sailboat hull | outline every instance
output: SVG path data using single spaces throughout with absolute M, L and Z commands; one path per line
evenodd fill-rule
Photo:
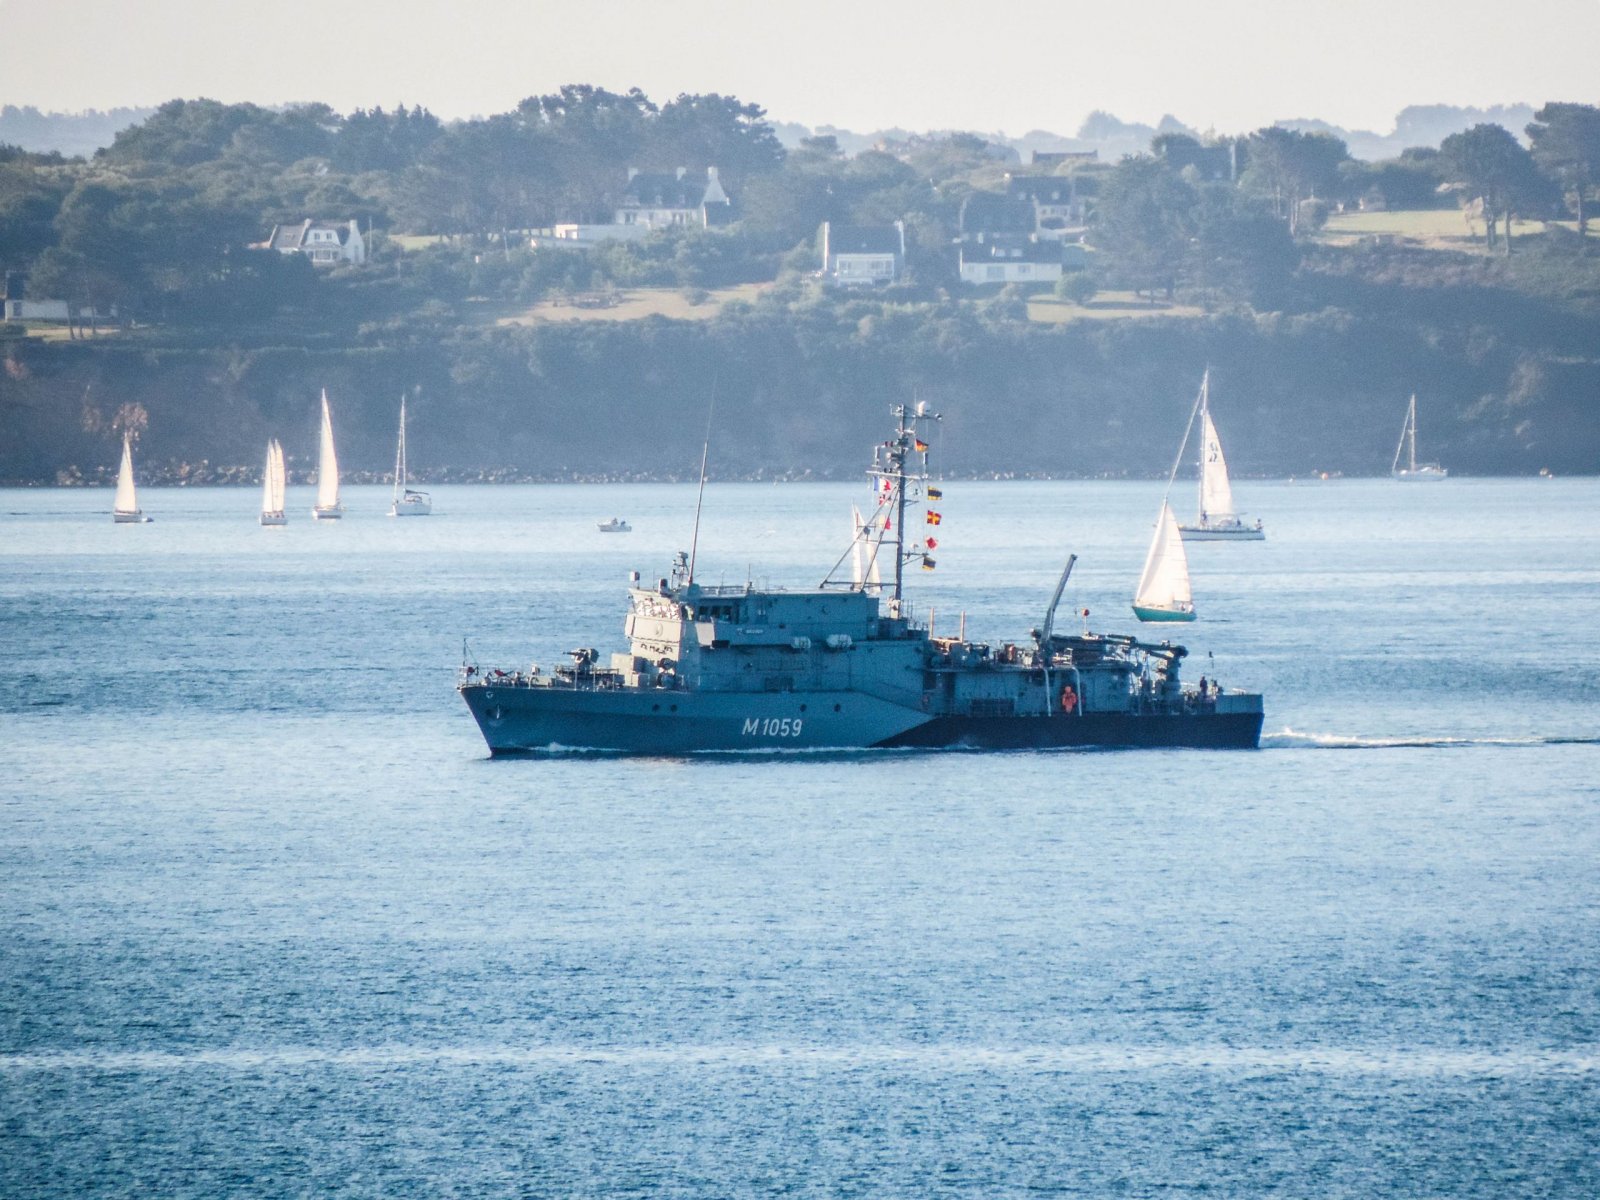
M 1445 480 L 1448 476 L 1448 470 L 1438 467 L 1419 467 L 1414 469 L 1399 469 L 1393 472 L 1392 476 L 1395 480 L 1410 482 L 1435 482 Z
M 119 512 L 113 511 L 114 524 L 132 524 L 149 523 L 154 519 L 139 512 Z
M 1181 622 L 1191 622 L 1197 619 L 1193 609 L 1179 610 L 1149 607 L 1133 604 L 1133 610 L 1139 621 L 1164 623 Z
M 431 500 L 426 494 L 409 492 L 405 496 L 393 502 L 387 514 L 392 517 L 425 516 L 431 515 Z
M 1264 529 L 1240 524 L 1231 526 L 1179 525 L 1179 531 L 1183 541 L 1257 541 L 1265 539 Z
M 285 513 L 281 512 L 271 513 L 264 512 L 260 514 L 260 524 L 265 527 L 276 526 L 285 526 L 287 523 L 287 517 Z
M 339 520 L 344 515 L 342 507 L 314 507 L 312 511 L 313 519 L 321 521 Z

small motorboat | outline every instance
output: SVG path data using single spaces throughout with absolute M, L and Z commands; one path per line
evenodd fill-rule
M 598 530 L 603 533 L 622 533 L 631 532 L 631 527 L 628 522 L 618 517 L 614 517 L 608 521 L 598 524 Z

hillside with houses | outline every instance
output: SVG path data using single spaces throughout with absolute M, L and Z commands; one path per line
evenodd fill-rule
M 781 137 L 760 106 L 720 95 L 683 95 L 661 105 L 642 94 L 574 85 L 486 118 L 447 124 L 420 107 L 340 113 L 316 103 L 283 109 L 175 99 L 82 158 L 0 145 L 0 265 L 5 273 L 0 382 L 0 481 L 42 483 L 101 479 L 124 430 L 137 433 L 152 473 L 197 482 L 228 480 L 253 461 L 266 425 L 309 416 L 322 386 L 340 395 L 353 453 L 379 472 L 394 394 L 412 394 L 418 474 L 465 478 L 678 477 L 694 462 L 708 379 L 730 396 L 725 475 L 849 474 L 855 447 L 894 398 L 929 395 L 970 435 L 945 457 L 954 471 L 1051 475 L 1155 473 L 1205 366 L 1238 425 L 1229 449 L 1244 474 L 1376 471 L 1405 396 L 1425 394 L 1438 452 L 1476 473 L 1594 471 L 1600 464 L 1600 262 L 1588 223 L 1600 172 L 1600 109 L 1554 102 L 1529 109 L 1521 129 L 1484 121 L 1380 158 L 1360 158 L 1337 132 L 1300 122 L 1227 137 L 1153 128 L 1116 156 L 1070 139 L 1019 146 L 970 133 L 888 134 L 865 146 L 832 132 Z

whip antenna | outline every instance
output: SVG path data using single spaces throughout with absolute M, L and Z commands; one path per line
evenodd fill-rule
M 709 441 L 714 415 L 717 387 L 717 376 L 713 375 L 706 431 L 703 446 L 696 511 L 692 538 L 687 583 L 693 583 L 701 516 L 709 447 Z

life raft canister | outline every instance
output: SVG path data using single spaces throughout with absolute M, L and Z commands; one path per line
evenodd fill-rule
M 1071 685 L 1067 684 L 1063 688 L 1060 695 L 1060 703 L 1063 713 L 1071 714 L 1077 706 L 1078 698 Z

